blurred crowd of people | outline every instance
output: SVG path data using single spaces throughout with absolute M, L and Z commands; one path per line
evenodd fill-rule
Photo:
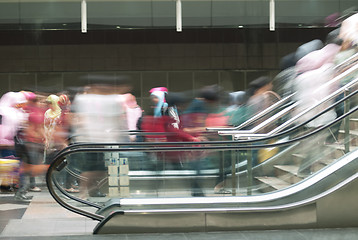
M 25 200 L 29 199 L 25 195 L 28 190 L 37 192 L 42 190 L 36 184 L 35 177 L 45 172 L 54 152 L 58 151 L 66 146 L 66 130 L 68 123 L 67 114 L 69 111 L 69 100 L 67 95 L 62 94 L 58 96 L 54 95 L 45 96 L 28 91 L 22 91 L 20 92 L 9 92 L 3 95 L 0 100 L 1 128 L 0 127 L 1 137 L 1 158 L 19 159 L 21 161 L 20 172 L 20 179 L 17 188 L 15 198 L 19 200 Z
M 21 160 L 20 178 L 15 195 L 17 200 L 27 200 L 26 191 L 42 191 L 35 183 L 35 177 L 45 172 L 56 153 L 67 146 L 71 142 L 183 142 L 197 142 L 220 139 L 216 134 L 207 134 L 206 127 L 237 126 L 291 93 L 295 93 L 295 101 L 301 102 L 296 110 L 297 114 L 327 96 L 338 88 L 351 80 L 346 78 L 336 84 L 324 85 L 346 69 L 335 67 L 357 52 L 358 39 L 357 34 L 357 14 L 344 21 L 342 27 L 329 34 L 325 43 L 317 39 L 302 45 L 294 52 L 284 57 L 280 63 L 281 72 L 273 79 L 267 76 L 262 76 L 250 82 L 247 90 L 229 93 L 217 85 L 206 86 L 198 90 L 194 99 L 186 93 L 171 92 L 166 87 L 160 86 L 151 89 L 149 93 L 152 109 L 148 112 L 144 112 L 137 102 L 135 96 L 131 94 L 130 81 L 119 79 L 109 81 L 98 76 L 92 76 L 88 84 L 75 94 L 64 93 L 46 94 L 28 91 L 8 92 L 0 98 L 0 117 L 1 125 L 0 132 L 1 158 L 15 158 Z M 88 164 L 83 167 L 81 175 L 96 181 L 103 177 L 104 169 L 103 159 L 104 155 L 99 153 L 89 153 L 84 155 Z M 319 126 L 328 122 L 343 112 L 338 107 L 310 123 L 311 127 Z M 165 154 L 165 161 L 180 165 L 181 159 L 189 156 L 176 152 Z M 203 196 L 197 181 L 192 181 L 193 196 Z M 332 103 L 333 99 L 316 111 L 312 111 L 300 121 L 305 121 Z M 224 193 L 222 185 L 219 180 L 214 191 Z M 71 184 L 65 188 L 72 193 L 80 190 Z M 200 174 L 200 167 L 193 161 L 193 168 Z M 95 188 L 92 193 L 97 196 L 103 195 Z M 191 158 L 201 158 L 199 154 L 192 154 Z M 257 125 L 266 119 L 262 119 L 253 124 Z M 158 152 L 157 159 L 164 158 Z M 263 130 L 268 132 L 272 126 Z

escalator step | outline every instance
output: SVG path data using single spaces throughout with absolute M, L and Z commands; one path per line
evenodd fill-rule
M 358 136 L 358 131 L 356 130 L 351 130 L 350 129 L 349 134 L 354 136 Z M 344 134 L 345 132 L 345 130 L 339 130 L 339 133 Z
M 276 176 L 287 183 L 294 184 L 301 181 L 303 179 L 302 177 L 298 175 L 299 165 L 274 165 L 275 171 Z
M 264 183 L 277 190 L 285 188 L 290 186 L 290 184 L 278 178 L 274 177 L 254 177 L 258 180 L 263 183 Z
M 345 150 L 344 145 L 336 144 L 327 144 L 326 146 L 331 148 L 344 151 Z
M 331 159 L 327 158 L 325 159 L 321 159 L 319 162 L 325 165 L 329 165 L 335 161 L 337 159 Z
M 294 174 L 292 175 L 297 175 L 299 167 L 300 166 L 290 165 L 275 165 L 274 167 L 281 170 L 286 172 L 289 173 Z
M 302 159 L 305 159 L 306 156 L 302 154 L 297 153 L 293 153 L 292 156 Z

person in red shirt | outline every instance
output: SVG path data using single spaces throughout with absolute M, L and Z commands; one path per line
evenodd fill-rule
M 154 116 L 143 116 L 141 124 L 141 130 L 149 134 L 144 136 L 147 142 L 199 142 L 202 140 L 189 134 L 181 129 L 179 115 L 174 116 L 169 114 L 168 109 L 175 109 L 175 101 L 168 104 L 166 99 L 167 95 L 167 92 L 155 91 L 151 91 L 151 97 L 154 107 Z M 179 151 L 167 152 L 163 151 L 155 154 L 156 159 L 164 163 L 166 170 L 172 169 L 177 170 L 181 169 L 186 161 L 190 160 L 190 165 L 192 169 L 196 170 L 198 176 L 200 173 L 200 168 L 198 165 L 198 161 L 191 161 L 195 154 L 187 151 Z M 192 196 L 204 196 L 197 179 L 193 178 L 191 182 L 191 186 Z M 162 164 L 158 164 L 158 166 L 162 166 Z M 176 146 L 174 143 L 172 147 Z
M 25 107 L 23 107 L 24 111 L 28 114 L 28 119 L 27 124 L 19 137 L 23 143 L 23 148 L 20 149 L 23 151 L 17 151 L 22 161 L 22 168 L 20 176 L 20 182 L 18 191 L 15 194 L 15 200 L 24 201 L 30 200 L 30 198 L 25 195 L 27 190 L 38 191 L 42 191 L 35 184 L 35 176 L 44 173 L 47 169 L 48 166 L 44 164 L 44 159 L 43 155 L 44 151 L 44 130 L 43 126 L 45 109 L 40 106 L 37 96 L 33 93 L 27 92 L 22 92 L 26 97 L 28 101 Z M 29 183 L 25 180 L 27 175 L 30 179 Z

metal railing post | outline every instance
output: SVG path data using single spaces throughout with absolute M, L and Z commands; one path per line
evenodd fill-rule
M 350 153 L 350 118 L 348 115 L 344 120 L 344 143 L 345 151 L 346 155 L 349 151 Z M 347 101 L 344 102 L 344 113 L 347 113 L 350 109 L 350 101 L 348 98 Z M 345 96 L 349 95 L 350 92 L 349 89 L 346 89 L 346 91 L 344 93 Z
M 232 184 L 232 195 L 235 196 L 236 196 L 237 183 L 236 174 L 236 169 L 237 157 L 238 151 L 236 150 L 232 150 L 231 153 L 231 162 Z
M 251 150 L 247 150 L 247 195 L 252 195 L 252 181 L 253 183 L 252 174 L 252 163 L 253 151 Z
M 220 156 L 221 154 L 219 165 L 219 176 L 222 178 L 218 181 L 220 182 L 224 182 L 222 183 L 225 184 L 225 168 L 224 170 L 225 166 L 225 155 L 224 151 L 221 151 L 221 152 Z

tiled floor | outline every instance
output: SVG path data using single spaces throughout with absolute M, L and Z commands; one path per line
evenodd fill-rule
M 2 232 L 8 223 L 10 219 L 21 219 L 25 212 L 29 204 L 27 203 L 23 203 L 15 202 L 13 198 L 13 194 L 11 193 L 0 193 L 0 232 Z
M 103 235 L 80 235 L 58 236 L 37 236 L 15 237 L 0 237 L 0 239 L 23 240 L 21 239 L 32 240 L 43 240 L 47 239 L 60 240 L 130 240 L 219 240 L 223 239 L 228 240 L 298 240 L 358 240 L 358 229 L 316 229 L 314 230 L 291 230 L 269 231 L 253 231 L 231 232 L 195 233 L 183 233 L 161 234 L 133 234 Z
M 266 240 L 270 239 L 279 240 L 358 240 L 358 228 L 342 229 L 287 230 L 271 231 L 249 231 L 227 232 L 198 233 L 146 234 L 128 234 L 106 235 L 92 235 L 92 231 L 98 222 L 80 216 L 68 211 L 57 204 L 52 198 L 47 191 L 37 193 L 30 193 L 34 196 L 30 205 L 13 201 L 13 194 L 0 194 L 0 239 L 16 239 L 39 240 L 49 239 L 60 240 L 75 239 L 82 240 L 109 239 L 122 240 L 214 240 L 218 239 L 233 240 Z
M 33 195 L 32 203 L 20 203 L 13 200 L 13 194 L 0 194 L 0 223 L 1 237 L 19 237 L 42 236 L 61 236 L 84 235 L 91 235 L 93 229 L 98 222 L 75 214 L 63 208 L 53 200 L 53 199 L 47 191 L 36 193 L 28 193 L 28 195 Z

